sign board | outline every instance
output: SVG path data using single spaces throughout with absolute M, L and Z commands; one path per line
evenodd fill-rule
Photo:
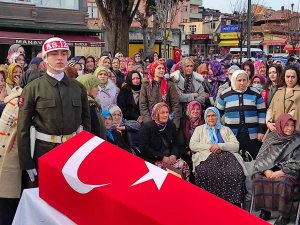
M 238 24 L 234 25 L 221 25 L 221 33 L 227 33 L 236 32 L 240 32 L 241 28 L 241 24 Z
M 220 33 L 220 39 L 238 39 L 240 34 L 241 33 L 235 32 L 231 32 L 233 33 Z

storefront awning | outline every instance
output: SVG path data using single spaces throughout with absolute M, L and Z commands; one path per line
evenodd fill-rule
M 220 40 L 219 46 L 222 47 L 231 47 L 238 46 L 239 42 L 238 40 L 222 40 L 221 42 Z
M 30 33 L 12 32 L 8 32 L 0 31 L 0 44 L 12 44 L 29 45 L 42 46 L 42 45 L 46 39 L 50 38 L 55 36 L 51 34 L 40 34 Z M 73 35 L 75 36 L 67 35 L 56 35 L 66 40 L 69 45 L 70 46 L 75 47 L 79 46 L 84 47 L 104 47 L 105 43 L 97 36 L 85 36 Z
M 66 41 L 70 47 L 71 46 L 78 47 L 76 46 L 85 47 L 104 47 L 105 45 L 106 44 L 102 41 L 101 41 L 99 36 L 80 36 L 62 35 L 58 35 L 58 37 L 60 37 Z
M 263 45 L 274 45 L 272 46 L 277 45 L 285 45 L 286 43 L 286 41 L 282 40 L 265 40 L 260 43 Z

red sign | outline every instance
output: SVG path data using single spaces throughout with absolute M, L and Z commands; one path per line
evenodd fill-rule
M 267 225 L 268 223 L 225 201 L 145 161 L 87 132 L 84 131 L 62 144 L 39 159 L 39 194 L 42 199 L 79 225 L 96 225 L 100 224 L 119 225 L 137 224 L 148 225 L 177 225 L 188 224 L 223 225 L 227 224 L 236 225 Z M 196 214 L 191 217 L 191 211 Z
M 177 63 L 181 61 L 182 54 L 182 50 L 178 48 L 174 48 L 173 58 L 176 64 Z
M 189 34 L 191 35 L 187 35 L 187 39 L 209 39 L 209 34 Z

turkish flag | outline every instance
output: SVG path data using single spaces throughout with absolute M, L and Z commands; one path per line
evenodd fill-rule
M 76 223 L 80 225 L 106 224 L 111 225 L 181 225 L 190 224 L 223 225 L 227 224 L 234 225 L 252 225 L 269 224 L 264 221 L 233 205 L 145 161 L 87 132 L 84 131 L 74 137 L 43 156 L 39 160 L 39 189 L 40 197 Z

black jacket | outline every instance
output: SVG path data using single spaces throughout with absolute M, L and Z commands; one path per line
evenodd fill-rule
M 131 89 L 125 86 L 126 87 L 121 88 L 119 95 L 118 93 L 117 101 L 117 105 L 121 108 L 123 115 L 124 118 L 128 120 L 137 120 L 140 115 L 139 104 L 139 102 L 135 103 L 132 91 Z
M 179 159 L 179 147 L 177 142 L 176 127 L 174 123 L 168 120 L 166 127 L 163 131 L 159 131 L 158 125 L 154 121 L 150 121 L 143 124 L 139 132 L 139 145 L 143 158 L 149 162 L 154 163 L 157 161 L 161 161 L 164 156 L 176 155 Z

